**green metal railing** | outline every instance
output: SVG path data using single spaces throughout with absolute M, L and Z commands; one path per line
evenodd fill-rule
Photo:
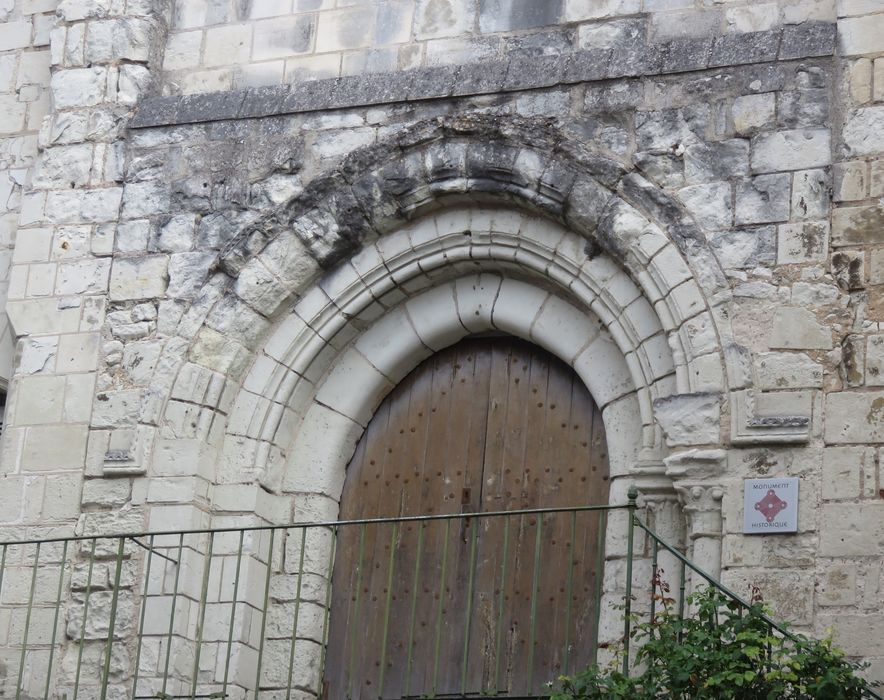
M 329 698 L 541 697 L 549 694 L 548 682 L 597 662 L 599 650 L 611 642 L 624 643 L 623 669 L 629 671 L 632 618 L 654 613 L 655 591 L 633 582 L 638 566 L 656 573 L 661 556 L 680 566 L 677 607 L 684 616 L 687 586 L 703 579 L 745 608 L 750 604 L 703 572 L 636 517 L 636 493 L 631 491 L 628 504 L 306 523 L 290 525 L 0 542 L 0 697 L 23 699 L 192 698 L 282 699 Z M 602 581 L 606 564 L 625 568 L 625 576 Z M 621 534 L 604 548 L 610 525 Z M 777 633 L 790 634 L 772 620 L 766 620 Z

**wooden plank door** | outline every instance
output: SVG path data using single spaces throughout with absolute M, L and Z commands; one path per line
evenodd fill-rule
M 600 516 L 593 512 L 397 523 L 342 527 L 338 538 L 325 680 L 329 698 L 392 698 L 489 694 L 524 695 L 543 693 L 545 683 L 590 663 L 598 613 L 595 602 L 600 574 Z M 568 366 L 536 346 L 508 337 L 468 339 L 433 356 L 410 374 L 385 400 L 372 419 L 348 468 L 341 506 L 341 519 L 476 513 L 534 508 L 607 504 L 608 466 L 602 416 L 584 385 Z

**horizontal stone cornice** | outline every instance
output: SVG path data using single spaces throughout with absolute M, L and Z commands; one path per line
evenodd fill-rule
M 148 98 L 141 103 L 129 127 L 144 128 L 261 117 L 396 103 L 513 92 L 613 79 L 674 74 L 709 69 L 834 55 L 836 31 L 834 23 L 807 22 L 761 32 L 727 35 L 715 38 L 685 38 L 647 45 L 628 43 L 608 49 L 595 49 L 552 56 L 518 56 L 472 64 L 419 68 L 413 70 L 343 77 L 282 86 L 273 86 L 226 92 Z

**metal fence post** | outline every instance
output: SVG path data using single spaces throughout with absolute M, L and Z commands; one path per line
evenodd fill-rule
M 635 512 L 637 507 L 638 492 L 635 485 L 631 485 L 627 493 L 628 501 L 627 506 L 628 522 L 627 554 L 624 617 L 624 647 L 622 668 L 624 675 L 628 675 L 629 669 L 631 623 L 632 577 L 634 550 Z

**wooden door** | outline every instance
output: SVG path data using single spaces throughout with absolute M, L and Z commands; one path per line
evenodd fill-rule
M 325 684 L 330 698 L 392 698 L 488 694 L 525 695 L 543 693 L 545 683 L 591 662 L 598 615 L 596 599 L 600 583 L 601 517 L 596 511 L 533 516 L 479 517 L 340 527 L 336 552 Z M 601 413 L 572 369 L 540 348 L 509 337 L 468 339 L 435 355 L 412 372 L 385 400 L 371 421 L 349 465 L 341 505 L 341 519 L 423 516 L 607 504 L 608 465 Z

